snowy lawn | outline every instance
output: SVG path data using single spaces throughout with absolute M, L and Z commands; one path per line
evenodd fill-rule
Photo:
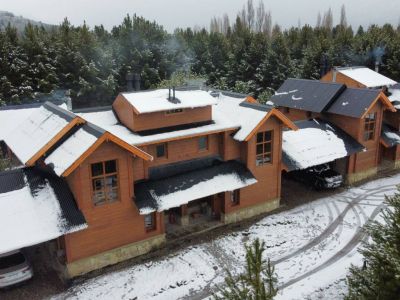
M 154 262 L 136 265 L 120 271 L 103 275 L 72 286 L 68 291 L 53 298 L 56 299 L 206 299 L 224 280 L 226 268 L 235 274 L 242 270 L 244 263 L 244 242 L 249 242 L 256 238 L 264 239 L 267 246 L 267 254 L 275 264 L 279 278 L 280 292 L 276 299 L 340 299 L 346 291 L 344 280 L 350 264 L 360 264 L 363 258 L 356 252 L 361 240 L 365 238 L 360 228 L 370 219 L 376 218 L 382 206 L 384 195 L 392 195 L 400 181 L 400 175 L 377 180 L 356 188 L 352 188 L 330 197 L 323 198 L 287 211 L 264 218 L 246 230 L 229 234 L 221 238 L 182 250 Z

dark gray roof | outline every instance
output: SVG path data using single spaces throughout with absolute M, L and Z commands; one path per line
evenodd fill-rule
M 346 87 L 342 84 L 329 82 L 323 82 L 314 80 L 296 79 L 291 79 L 286 80 L 278 90 L 276 95 L 272 96 L 271 100 L 276 106 L 294 108 L 302 110 L 320 113 L 324 111 L 339 95 Z
M 63 218 L 66 222 L 66 229 L 68 230 L 86 224 L 86 221 L 82 213 L 77 206 L 73 195 L 64 179 L 59 177 L 54 174 L 39 169 L 35 167 L 28 168 L 22 168 L 8 171 L 0 172 L 0 194 L 22 189 L 27 183 L 33 196 L 48 182 L 53 189 L 57 199 L 59 202 Z
M 365 150 L 365 147 L 344 131 L 340 128 L 329 122 L 319 119 L 314 119 L 312 120 L 306 120 L 294 122 L 299 129 L 299 130 L 303 129 L 310 128 L 320 129 L 326 131 L 331 131 L 339 138 L 343 141 L 348 156 Z M 289 171 L 300 169 L 299 164 L 296 160 L 290 157 L 283 150 L 282 155 L 282 159 L 284 163 L 287 167 Z M 306 139 L 303 143 L 307 143 Z
M 360 118 L 364 114 L 381 92 L 380 90 L 370 89 L 348 88 L 343 91 L 326 112 L 358 118 Z
M 56 105 L 50 102 L 45 102 L 43 105 L 43 107 L 57 115 L 69 122 L 75 118 L 76 118 L 76 115 L 67 110 L 63 109 Z
M 400 144 L 400 132 L 397 130 L 386 124 L 382 124 L 382 128 L 381 137 L 385 143 L 387 145 L 390 147 L 396 146 L 396 145 Z
M 253 174 L 242 164 L 236 161 L 221 162 L 216 160 L 214 165 L 208 167 L 158 180 L 151 180 L 135 184 L 135 203 L 139 210 L 151 210 L 155 211 L 159 209 L 159 206 L 155 195 L 167 195 L 175 192 L 189 189 L 201 182 L 206 182 L 219 175 L 236 174 L 241 180 L 245 181 L 249 179 L 254 179 Z M 225 187 L 221 187 L 221 191 L 223 191 Z M 188 199 L 188 201 L 195 200 L 197 199 Z
M 242 107 L 250 108 L 261 111 L 266 112 L 267 112 L 271 111 L 274 107 L 274 106 L 266 104 L 257 103 L 253 103 L 245 101 L 242 102 L 238 105 Z

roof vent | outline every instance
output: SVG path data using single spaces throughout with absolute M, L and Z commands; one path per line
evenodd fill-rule
M 174 85 L 171 90 L 171 86 L 169 89 L 168 101 L 175 104 L 181 103 L 179 99 L 177 98 L 176 97 L 176 89 Z

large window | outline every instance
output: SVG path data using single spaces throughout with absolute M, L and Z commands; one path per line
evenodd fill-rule
M 165 142 L 164 144 L 160 144 L 156 146 L 156 157 L 159 158 L 166 158 L 167 156 L 167 145 Z
M 117 160 L 111 160 L 109 161 L 95 163 L 91 165 L 92 186 L 93 192 L 93 202 L 95 206 L 101 205 L 114 202 L 118 200 L 118 185 L 117 164 Z
M 152 231 L 156 229 L 156 222 L 155 213 L 151 213 L 144 216 L 145 227 L 146 231 Z
M 208 136 L 203 136 L 198 138 L 198 147 L 199 151 L 204 151 L 208 150 Z
M 266 132 L 261 132 L 257 133 L 256 142 L 256 165 L 259 166 L 266 164 L 268 164 L 272 162 L 272 152 L 273 144 L 272 146 L 273 135 L 273 131 L 264 131 Z
M 375 130 L 377 113 L 370 113 L 365 117 L 364 136 L 364 140 L 366 141 L 373 140 L 375 136 Z

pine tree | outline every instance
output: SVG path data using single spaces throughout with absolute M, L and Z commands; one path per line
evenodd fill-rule
M 264 256 L 265 248 L 265 242 L 257 239 L 250 245 L 246 245 L 246 267 L 245 272 L 237 277 L 234 277 L 228 270 L 228 276 L 225 281 L 226 287 L 220 290 L 218 294 L 214 295 L 215 300 L 229 299 L 234 300 L 271 300 L 277 295 L 277 280 L 274 268 L 269 259 L 265 260 Z
M 366 231 L 370 239 L 363 242 L 360 252 L 364 257 L 364 267 L 360 267 L 352 266 L 348 277 L 349 293 L 347 299 L 362 300 L 372 299 L 385 300 L 393 300 L 400 299 L 400 186 L 397 192 L 394 196 L 386 198 L 387 207 L 382 211 L 382 221 L 374 221 L 366 226 Z

